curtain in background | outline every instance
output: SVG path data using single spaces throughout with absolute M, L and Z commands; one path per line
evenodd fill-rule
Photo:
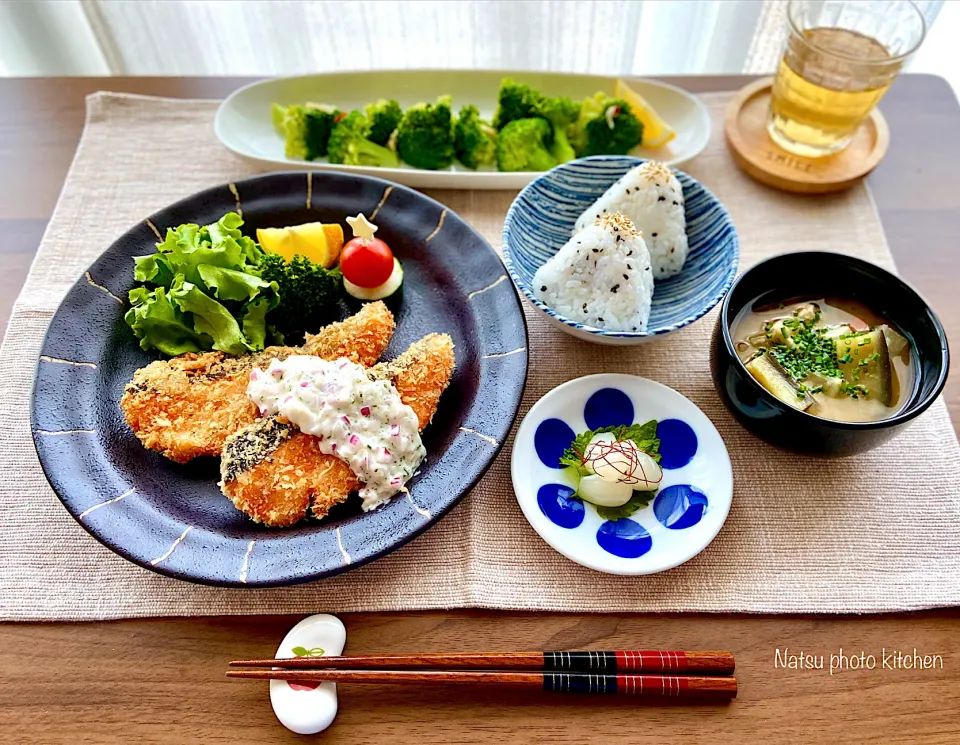
M 548 70 L 610 74 L 732 73 L 741 71 L 764 3 L 759 0 L 451 0 L 321 0 L 296 2 L 289 0 L 34 0 L 33 2 L 0 2 L 0 74 L 169 75 L 281 75 L 328 71 L 401 68 L 486 68 Z
M 743 72 L 757 74 L 773 73 L 779 64 L 787 34 L 787 10 L 788 0 L 765 0 L 743 67 Z M 947 62 L 939 52 L 939 45 L 933 37 L 932 26 L 944 5 L 944 0 L 913 0 L 925 17 L 928 33 L 923 45 L 912 62 L 907 64 L 907 68 L 916 71 L 916 63 L 921 62 L 921 70 L 931 72 L 938 69 L 940 75 L 957 72 L 956 68 Z M 938 53 L 930 54 L 931 47 L 936 45 Z M 958 0 L 954 0 L 950 5 L 958 5 Z M 957 30 L 955 26 L 950 30 L 955 34 Z M 938 26 L 938 39 L 941 30 Z
M 101 52 L 99 41 L 94 34 L 80 0 L 71 0 L 62 3 L 43 0 L 36 2 L 15 2 L 0 0 L 0 75 L 13 76 L 58 75 L 109 75 L 110 71 Z
M 341 70 L 416 68 L 469 68 L 550 70 L 604 74 L 680 74 L 771 73 L 777 65 L 785 37 L 787 0 L 61 0 L 0 0 L 0 75 L 282 75 Z M 942 74 L 960 89 L 960 0 L 915 0 L 931 25 L 942 16 L 907 69 Z

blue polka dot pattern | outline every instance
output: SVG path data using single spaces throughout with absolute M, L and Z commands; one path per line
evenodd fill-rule
M 672 485 L 662 490 L 655 499 L 653 507 L 657 520 L 666 527 L 673 530 L 679 530 L 691 527 L 700 522 L 708 505 L 707 496 L 690 485 Z
M 620 519 L 616 521 L 607 521 L 602 524 L 597 533 L 597 541 L 601 548 L 614 555 L 624 558 L 637 558 L 647 553 L 652 548 L 652 539 L 649 533 L 638 523 L 629 519 Z
M 640 523 L 654 519 L 672 532 L 687 529 L 700 523 L 708 507 L 708 496 L 690 484 L 668 485 L 658 493 L 652 504 L 653 517 L 642 517 L 643 511 L 634 515 L 637 519 L 622 518 L 614 521 L 603 521 L 596 533 L 595 538 L 600 548 L 610 554 L 626 559 L 639 558 L 652 550 L 654 537 L 666 535 L 663 531 L 651 533 Z M 633 424 L 636 412 L 632 400 L 622 389 L 605 386 L 593 392 L 584 403 L 583 418 L 589 430 Z M 580 527 L 586 521 L 588 510 L 584 501 L 575 494 L 575 488 L 550 481 L 540 486 L 537 493 L 537 503 L 542 514 L 556 526 L 570 530 Z M 666 470 L 676 470 L 689 464 L 697 454 L 698 438 L 692 427 L 684 421 L 674 418 L 658 421 L 657 435 L 660 440 L 661 466 Z M 534 435 L 534 446 L 540 461 L 550 469 L 560 469 L 559 459 L 577 436 L 571 425 L 558 418 L 547 418 L 538 425 Z
M 629 397 L 623 391 L 613 388 L 603 388 L 592 394 L 586 403 L 584 411 L 584 418 L 589 429 L 594 430 L 607 427 L 633 424 L 634 417 L 634 407 Z
M 582 500 L 574 496 L 574 490 L 570 487 L 559 484 L 551 483 L 540 487 L 537 496 L 537 502 L 542 513 L 555 524 L 562 528 L 571 529 L 578 527 L 583 521 L 585 516 L 585 509 Z
M 657 435 L 660 440 L 661 467 L 666 470 L 673 470 L 681 468 L 689 463 L 697 453 L 698 443 L 696 434 L 688 424 L 678 419 L 667 419 L 659 422 L 657 428 Z
M 561 469 L 559 460 L 563 453 L 571 444 L 575 438 L 575 434 L 570 426 L 560 419 L 552 418 L 543 421 L 537 428 L 534 438 L 534 445 L 538 456 L 545 466 L 556 469 Z

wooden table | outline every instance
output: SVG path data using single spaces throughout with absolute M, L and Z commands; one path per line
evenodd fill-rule
M 348 651 L 357 653 L 461 650 L 665 648 L 731 649 L 737 656 L 741 695 L 731 706 L 637 706 L 629 700 L 550 694 L 446 691 L 438 688 L 341 687 L 339 717 L 323 742 L 375 743 L 532 742 L 835 743 L 913 742 L 957 743 L 960 737 L 960 610 L 860 617 L 817 616 L 524 614 L 475 611 L 342 615 L 348 629 Z M 143 620 L 79 624 L 0 624 L 0 741 L 61 742 L 285 742 L 299 739 L 276 724 L 263 686 L 224 680 L 224 661 L 237 656 L 268 657 L 296 617 L 266 616 Z M 896 83 L 882 105 L 892 132 L 892 148 L 870 180 L 886 233 L 902 275 L 917 286 L 941 315 L 955 349 L 960 349 L 960 247 L 960 107 L 944 79 L 909 75 Z M 236 78 L 0 79 L 0 320 L 4 325 L 53 209 L 82 128 L 85 94 L 102 89 L 168 96 L 220 98 L 248 80 Z M 846 655 L 876 654 L 876 669 L 863 671 L 796 670 L 777 667 L 777 650 L 825 656 L 824 664 L 842 649 Z M 880 654 L 882 649 L 942 655 L 942 670 L 885 670 Z M 695 91 L 732 90 L 750 81 L 745 77 L 700 77 L 670 81 Z M 955 427 L 960 425 L 960 364 L 945 391 Z

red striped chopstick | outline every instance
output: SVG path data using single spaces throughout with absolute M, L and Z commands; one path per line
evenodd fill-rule
M 526 652 L 382 655 L 298 657 L 284 659 L 238 660 L 228 663 L 233 667 L 255 667 L 314 670 L 331 668 L 364 670 L 403 669 L 527 670 L 597 674 L 625 672 L 719 675 L 729 675 L 735 670 L 734 656 L 728 651 L 689 651 L 619 650 L 615 651 Z
M 447 685 L 484 685 L 574 693 L 621 694 L 661 698 L 730 700 L 737 695 L 737 682 L 735 678 L 722 676 L 703 676 L 599 674 L 547 672 L 416 670 L 405 671 L 324 669 L 315 670 L 232 670 L 225 673 L 230 678 L 280 680 L 303 682 L 327 682 L 373 684 L 396 684 L 439 683 Z

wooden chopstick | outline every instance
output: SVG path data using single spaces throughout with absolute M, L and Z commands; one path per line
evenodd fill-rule
M 735 678 L 723 676 L 609 675 L 599 674 L 547 672 L 415 670 L 360 670 L 327 669 L 321 670 L 227 670 L 226 677 L 261 680 L 283 680 L 299 682 L 327 682 L 373 684 L 441 683 L 451 685 L 484 685 L 521 688 L 536 688 L 548 691 L 577 693 L 622 694 L 652 697 L 731 699 L 737 695 L 737 682 Z
M 620 651 L 524 652 L 339 656 L 324 656 L 258 660 L 236 660 L 229 663 L 233 667 L 256 667 L 292 669 L 327 669 L 331 668 L 372 669 L 412 669 L 525 670 L 582 672 L 592 674 L 630 671 L 653 673 L 728 675 L 734 673 L 735 663 L 733 655 L 726 651 Z

